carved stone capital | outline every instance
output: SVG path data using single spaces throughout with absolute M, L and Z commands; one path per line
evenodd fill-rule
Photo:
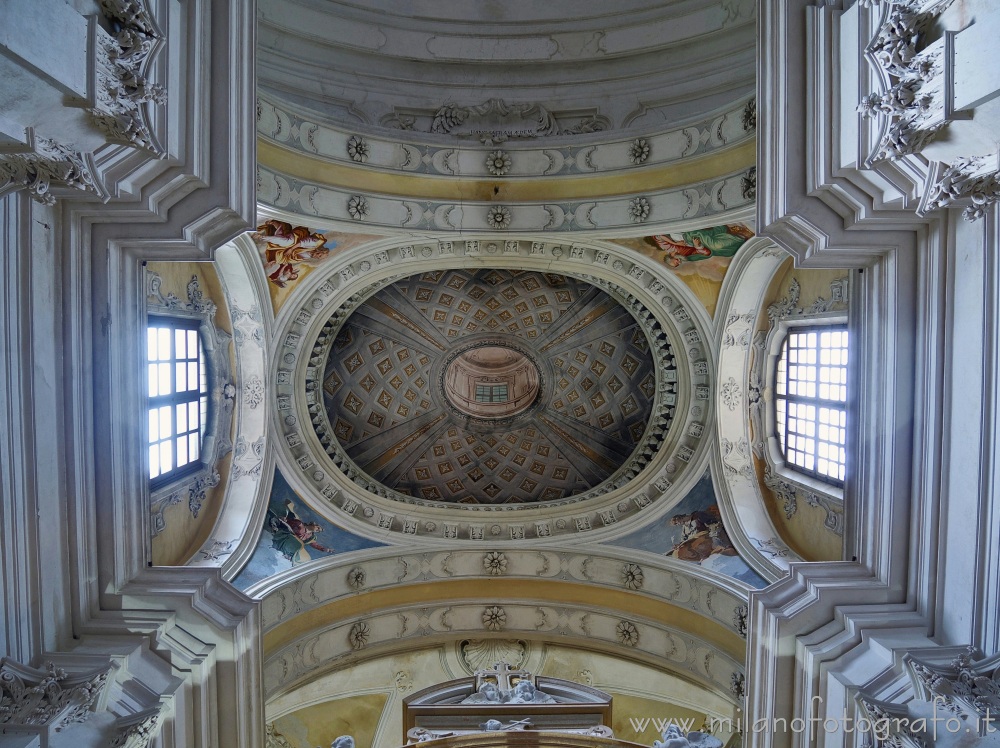
M 159 730 L 161 719 L 161 707 L 155 707 L 117 720 L 115 726 L 116 732 L 110 743 L 111 748 L 149 748 L 151 742 Z
M 15 153 L 0 153 L 0 192 L 10 189 L 26 189 L 34 200 L 47 205 L 53 205 L 56 197 L 50 193 L 51 187 L 66 187 L 87 191 L 104 198 L 104 192 L 95 178 L 92 159 L 89 155 L 72 149 L 55 141 L 39 137 L 32 137 L 32 150 Z
M 113 666 L 110 662 L 106 665 L 86 672 L 70 673 L 50 662 L 38 669 L 22 665 L 8 658 L 3 658 L 0 662 L 0 725 L 44 727 L 56 733 L 68 725 L 85 721 L 92 711 L 107 685 Z
M 99 27 L 95 28 L 94 61 L 95 85 L 89 103 L 89 111 L 95 124 L 109 140 L 135 146 L 161 157 L 165 155 L 165 151 L 153 133 L 148 109 L 150 104 L 163 105 L 166 100 L 166 93 L 163 87 L 148 80 L 144 73 L 147 63 L 162 41 L 144 4 L 139 0 L 102 0 L 101 5 L 105 15 L 118 29 L 113 35 Z
M 944 46 L 942 39 L 926 46 L 923 37 L 936 18 L 951 4 L 952 0 L 891 0 L 884 5 L 881 25 L 867 48 L 867 59 L 884 82 L 884 88 L 862 98 L 857 110 L 881 121 L 881 131 L 868 162 L 898 158 L 919 152 L 931 142 L 948 120 L 951 112 L 946 96 Z M 874 3 L 875 8 L 883 7 L 882 3 Z
M 921 214 L 938 209 L 965 205 L 963 215 L 966 220 L 973 221 L 983 217 L 989 208 L 1000 201 L 1000 153 L 989 156 L 956 159 L 950 164 L 938 162 L 934 164 L 924 191 L 924 198 L 919 210 Z

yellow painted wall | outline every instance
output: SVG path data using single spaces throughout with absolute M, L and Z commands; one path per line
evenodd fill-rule
M 755 465 L 767 508 L 773 523 L 784 541 L 805 560 L 814 561 L 839 560 L 843 559 L 843 539 L 823 525 L 827 512 L 821 507 L 811 507 L 804 501 L 797 501 L 797 510 L 791 519 L 787 519 L 779 501 L 763 482 L 764 462 L 755 459 Z M 787 297 L 793 278 L 797 280 L 800 286 L 799 306 L 804 308 L 809 306 L 819 297 L 830 299 L 830 286 L 832 282 L 845 277 L 845 271 L 838 269 L 795 269 L 790 257 L 775 275 L 763 303 L 757 329 L 766 331 L 770 324 L 767 315 L 767 306 Z
M 366 748 L 374 743 L 375 731 L 389 697 L 385 693 L 358 695 L 335 699 L 303 708 L 274 722 L 275 729 L 282 734 L 294 748 L 314 748 L 318 746 L 328 746 L 340 735 L 352 735 L 358 748 Z
M 402 653 L 377 656 L 328 673 L 267 704 L 266 720 L 296 748 L 327 746 L 339 735 L 353 734 L 358 748 L 394 748 L 403 744 L 402 702 L 407 696 L 438 683 L 470 675 L 462 659 L 460 641 Z M 708 714 L 719 718 L 735 717 L 735 708 L 721 696 L 657 667 L 605 654 L 548 642 L 528 642 L 524 660 L 520 665 L 535 674 L 584 683 L 612 694 L 612 724 L 616 737 L 648 745 L 660 737 L 653 720 L 690 720 L 694 730 L 703 725 Z M 635 722 L 650 718 L 641 732 Z M 725 744 L 730 736 L 724 731 L 718 734 Z

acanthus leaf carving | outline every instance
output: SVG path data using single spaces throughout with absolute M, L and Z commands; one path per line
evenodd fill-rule
M 38 202 L 47 205 L 55 205 L 55 197 L 50 191 L 53 186 L 74 188 L 104 197 L 104 189 L 99 186 L 95 176 L 91 157 L 50 139 L 33 136 L 30 151 L 16 153 L 0 154 L 0 191 L 7 189 L 26 189 L 31 197 Z
M 0 663 L 0 725 L 15 726 L 42 726 L 58 732 L 67 725 L 86 721 L 107 684 L 113 667 L 111 663 L 90 671 L 79 673 L 70 673 L 48 661 L 41 670 L 22 665 L 9 658 L 1 658 Z
M 867 49 L 868 60 L 888 84 L 884 91 L 872 93 L 862 99 L 858 110 L 868 115 L 883 118 L 883 131 L 870 157 L 871 161 L 897 158 L 920 151 L 931 141 L 946 122 L 942 85 L 941 44 L 932 44 L 923 49 L 923 36 L 936 18 L 953 0 L 892 0 L 885 8 L 883 20 Z
M 958 158 L 950 164 L 939 163 L 931 172 L 919 212 L 923 214 L 933 210 L 965 204 L 963 216 L 966 220 L 973 221 L 983 217 L 989 208 L 1000 201 L 1000 153 L 987 157 Z
M 155 707 L 135 714 L 120 718 L 116 722 L 116 733 L 110 743 L 110 748 L 148 748 L 159 730 L 162 713 L 161 707 Z
M 165 157 L 165 151 L 152 132 L 148 108 L 150 104 L 163 105 L 166 100 L 166 93 L 163 87 L 148 80 L 143 71 L 152 55 L 162 42 L 144 3 L 137 0 L 101 0 L 102 11 L 117 30 L 112 34 L 98 28 L 97 35 L 95 70 L 96 82 L 94 94 L 88 110 L 95 124 L 110 140 L 141 148 L 157 156 Z

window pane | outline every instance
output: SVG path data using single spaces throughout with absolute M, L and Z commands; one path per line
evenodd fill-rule
M 160 475 L 159 454 L 159 450 L 158 446 L 154 444 L 149 446 L 149 459 L 150 479 L 155 478 Z
M 188 381 L 187 376 L 187 364 L 183 363 L 175 363 L 176 377 L 176 392 L 183 392 L 188 389 L 187 384 Z
M 147 330 L 147 375 L 149 390 L 148 422 L 149 434 L 150 478 L 168 479 L 170 474 L 198 460 L 201 452 L 201 440 L 208 411 L 208 383 L 206 362 L 196 319 L 160 319 L 151 320 Z
M 171 332 L 169 328 L 158 328 L 157 332 L 158 338 L 158 359 L 162 361 L 171 359 L 170 342 Z
M 158 409 L 159 413 L 159 431 L 157 436 L 157 440 L 161 440 L 169 438 L 174 434 L 171 416 L 171 410 L 170 406 L 163 406 Z
M 825 327 L 811 330 L 790 330 L 781 348 L 781 354 L 775 370 L 775 419 L 777 435 L 787 462 L 809 472 L 838 481 L 842 480 L 845 469 L 846 409 L 831 404 L 847 402 L 847 351 L 848 337 L 845 329 Z
M 171 363 L 157 363 L 158 371 L 158 391 L 154 394 L 161 396 L 169 395 L 173 392 L 171 378 Z
M 159 444 L 159 451 L 160 455 L 159 466 L 159 470 L 161 474 L 173 469 L 173 442 L 167 441 Z

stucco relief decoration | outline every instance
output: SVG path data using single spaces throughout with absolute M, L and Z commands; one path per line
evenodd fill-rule
M 742 389 L 737 381 L 732 376 L 721 385 L 721 398 L 726 407 L 731 411 L 735 411 L 742 403 Z
M 348 637 L 352 649 L 359 650 L 364 648 L 368 643 L 370 635 L 370 628 L 365 622 L 358 622 L 351 626 Z
M 553 113 L 540 104 L 534 103 L 509 104 L 502 99 L 493 98 L 475 106 L 462 106 L 452 103 L 442 106 L 434 113 L 429 129 L 430 133 L 445 134 L 461 137 L 476 138 L 485 144 L 500 143 L 510 139 L 521 139 L 594 132 L 606 129 L 608 124 L 602 117 L 595 115 L 578 117 L 573 125 L 562 125 Z M 404 125 L 401 129 L 413 129 L 415 117 L 404 115 L 385 121 L 388 126 Z
M 522 666 L 527 656 L 527 645 L 524 641 L 497 639 L 474 639 L 463 642 L 460 647 L 462 655 L 463 665 L 470 673 L 489 668 L 498 662 L 504 662 L 514 669 Z
M 503 608 L 499 606 L 490 606 L 485 609 L 482 615 L 482 621 L 485 628 L 491 631 L 499 631 L 503 629 L 507 621 L 507 616 Z
M 234 447 L 234 455 L 231 475 L 234 481 L 246 477 L 255 481 L 259 479 L 261 474 L 265 441 L 265 437 L 260 437 L 251 444 L 240 434 Z
M 397 692 L 404 693 L 412 689 L 413 683 L 412 677 L 410 673 L 406 671 L 397 671 L 394 675 L 394 682 Z
M 974 658 L 975 650 L 971 649 L 959 655 L 948 665 L 931 664 L 909 655 L 906 663 L 912 679 L 925 700 L 934 701 L 952 712 L 969 718 L 983 720 L 989 719 L 995 723 L 1000 712 L 1000 663 L 996 657 L 976 662 Z
M 748 200 L 752 200 L 756 199 L 757 193 L 757 179 L 756 166 L 749 169 L 741 179 L 741 193 L 744 199 Z
M 362 136 L 354 135 L 349 138 L 347 145 L 347 152 L 352 161 L 359 163 L 364 163 L 368 160 L 370 153 L 370 147 L 367 142 Z
M 489 227 L 496 230 L 500 230 L 507 229 L 510 225 L 512 218 L 512 213 L 509 207 L 503 206 L 493 206 L 488 209 L 486 216 L 486 222 Z
M 757 119 L 756 98 L 751 98 L 746 104 L 742 114 L 742 126 L 745 131 L 756 130 L 757 126 Z
M 730 691 L 736 699 L 742 701 L 745 696 L 745 677 L 743 673 L 733 673 L 731 677 Z
M 166 152 L 153 134 L 147 104 L 163 105 L 166 100 L 166 93 L 163 87 L 148 80 L 143 73 L 152 55 L 162 41 L 144 4 L 136 0 L 101 0 L 101 9 L 116 30 L 110 34 L 101 27 L 96 28 L 98 58 L 95 65 L 97 83 L 89 111 L 95 123 L 110 140 L 125 143 L 148 151 L 158 156 L 164 156 Z
M 278 731 L 273 723 L 266 724 L 265 739 L 265 748 L 294 748 L 288 740 L 283 734 Z
M 50 191 L 53 186 L 68 187 L 100 195 L 104 191 L 98 185 L 93 173 L 92 159 L 88 155 L 46 138 L 36 137 L 33 143 L 34 148 L 32 152 L 0 155 L 0 192 L 10 189 L 26 189 L 33 200 L 46 205 L 55 205 L 55 197 Z
M 631 200 L 628 207 L 629 217 L 633 223 L 641 223 L 647 220 L 650 214 L 651 207 L 649 201 L 643 197 L 636 197 Z
M 791 519 L 796 513 L 798 508 L 796 487 L 774 475 L 769 467 L 765 469 L 764 478 L 764 485 L 773 492 L 780 503 L 786 519 Z
M 489 152 L 486 159 L 486 167 L 490 174 L 498 177 L 506 175 L 511 168 L 512 162 L 510 155 L 504 151 L 500 150 Z
M 616 625 L 616 633 L 619 643 L 624 646 L 633 647 L 637 646 L 639 642 L 639 633 L 635 624 L 630 621 L 622 620 Z
M 638 165 L 643 163 L 649 158 L 651 151 L 650 145 L 646 139 L 642 138 L 637 138 L 631 142 L 628 148 L 628 156 L 631 163 Z
M 217 539 L 213 539 L 210 546 L 199 551 L 203 556 L 203 560 L 214 561 L 220 560 L 224 557 L 231 554 L 235 549 L 238 539 L 223 541 Z
M 369 213 L 369 201 L 364 196 L 354 195 L 348 199 L 347 208 L 348 212 L 353 219 L 358 220 L 363 220 Z
M 638 590 L 642 588 L 644 579 L 642 568 L 638 565 L 633 563 L 627 563 L 622 566 L 621 575 L 622 583 L 627 589 L 634 590 Z
M 775 537 L 762 540 L 757 538 L 750 538 L 757 546 L 758 550 L 773 559 L 788 557 L 790 553 L 790 549 L 781 541 Z
M 159 732 L 162 715 L 161 707 L 156 707 L 116 720 L 116 726 L 117 732 L 110 742 L 110 748 L 149 748 L 152 741 Z
M 988 157 L 976 157 L 955 159 L 951 164 L 938 164 L 932 171 L 926 193 L 920 209 L 921 214 L 937 209 L 965 205 L 962 216 L 969 221 L 974 221 L 984 217 L 989 209 L 1000 201 L 1000 170 L 998 166 L 1000 155 L 994 154 Z
M 219 473 L 213 470 L 209 473 L 198 477 L 190 487 L 188 493 L 188 504 L 189 510 L 193 518 L 197 518 L 206 499 L 208 489 L 218 486 L 221 478 Z
M 348 572 L 347 579 L 349 586 L 353 589 L 358 590 L 364 587 L 366 582 L 366 572 L 360 567 L 354 567 Z
M 503 552 L 494 551 L 485 555 L 483 559 L 483 565 L 486 572 L 493 576 L 497 576 L 506 574 L 508 562 L 506 556 Z
M 48 661 L 41 670 L 25 666 L 5 657 L 0 663 L 0 725 L 15 726 L 45 726 L 58 732 L 68 725 L 85 721 L 107 684 L 111 669 L 111 665 L 88 672 L 71 674 Z
M 934 139 L 946 122 L 942 62 L 943 40 L 925 46 L 924 36 L 937 17 L 951 4 L 952 0 L 892 0 L 884 5 L 878 2 L 867 2 L 868 7 L 884 8 L 882 23 L 867 49 L 868 60 L 888 83 L 887 89 L 873 92 L 864 97 L 858 107 L 859 112 L 881 120 L 881 132 L 870 157 L 871 161 L 900 158 L 920 151 Z
M 733 625 L 739 635 L 745 639 L 747 637 L 748 629 L 748 606 L 745 604 L 741 604 L 733 611 Z
M 244 402 L 249 408 L 254 409 L 262 403 L 264 394 L 264 385 L 260 377 L 252 376 L 244 385 Z

